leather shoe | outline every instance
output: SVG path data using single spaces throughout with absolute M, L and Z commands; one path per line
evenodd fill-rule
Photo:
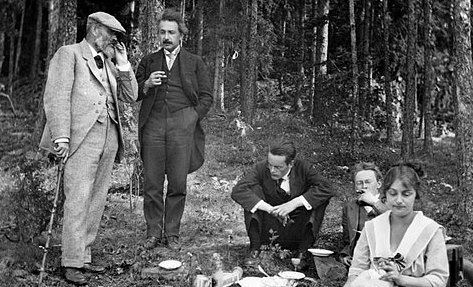
M 151 236 L 147 238 L 145 243 L 144 246 L 147 249 L 152 249 L 162 244 L 162 239 L 157 237 Z
M 79 268 L 65 267 L 63 267 L 63 275 L 67 282 L 72 283 L 76 285 L 85 285 L 88 283 L 87 282 L 86 278 L 82 272 Z
M 102 274 L 105 273 L 106 269 L 104 266 L 96 265 L 94 265 L 90 263 L 85 263 L 82 269 L 87 272 L 94 273 Z
M 258 263 L 259 259 L 259 256 L 261 252 L 260 250 L 251 250 L 250 252 L 244 260 L 244 265 L 248 267 L 253 266 L 254 266 Z
M 181 244 L 179 242 L 178 237 L 173 236 L 168 239 L 168 245 L 167 243 L 168 248 L 174 251 L 179 251 L 181 248 Z

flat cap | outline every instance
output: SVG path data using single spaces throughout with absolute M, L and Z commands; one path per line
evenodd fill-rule
M 126 33 L 126 31 L 117 19 L 113 16 L 107 13 L 103 12 L 96 12 L 89 15 L 88 18 L 96 21 L 109 28 L 114 31 L 122 33 Z

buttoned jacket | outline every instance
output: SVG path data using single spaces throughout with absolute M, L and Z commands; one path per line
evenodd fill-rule
M 101 79 L 101 73 L 96 64 L 89 45 L 85 39 L 80 43 L 64 46 L 58 49 L 50 62 L 44 97 L 44 106 L 46 118 L 46 123 L 40 145 L 43 149 L 53 152 L 54 141 L 60 138 L 69 138 L 70 146 L 69 156 L 72 156 L 87 135 L 89 131 L 96 122 L 106 103 L 106 91 Z M 109 72 L 109 81 L 116 112 L 120 115 L 120 109 L 118 101 L 133 102 L 138 98 L 138 87 L 135 76 L 132 70 L 126 71 L 118 71 L 110 59 L 105 59 L 105 64 Z M 118 119 L 119 147 L 116 160 L 122 159 L 124 145 L 122 125 L 119 115 Z
M 205 135 L 200 122 L 206 115 L 210 109 L 213 99 L 207 69 L 201 57 L 200 57 L 189 52 L 182 46 L 174 63 L 179 63 L 181 81 L 184 94 L 191 102 L 199 117 L 194 134 L 194 146 L 192 150 L 190 168 L 189 173 L 196 170 L 204 163 L 204 157 Z M 163 65 L 163 61 L 165 61 L 163 49 L 143 57 L 137 69 L 136 75 L 139 87 L 138 101 L 142 100 L 139 116 L 139 136 L 141 140 L 142 129 L 147 121 L 153 107 L 158 92 L 158 88 L 151 88 L 144 92 L 143 88 L 145 82 L 149 77 L 152 72 L 162 70 Z

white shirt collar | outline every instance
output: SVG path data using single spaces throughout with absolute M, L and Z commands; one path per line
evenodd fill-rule
M 164 50 L 165 55 L 169 57 L 172 56 L 172 57 L 176 57 L 177 55 L 180 51 L 180 47 L 179 45 L 171 52 L 165 49 Z
M 104 59 L 104 57 L 102 52 L 98 53 L 92 45 L 88 42 L 87 43 L 92 53 L 93 58 L 94 57 L 98 55 L 102 58 L 103 61 Z
M 284 176 L 280 177 L 284 180 L 283 181 L 289 180 L 289 175 L 291 171 L 292 167 L 291 167 Z

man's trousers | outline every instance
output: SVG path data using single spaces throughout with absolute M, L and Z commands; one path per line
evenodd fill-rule
M 194 133 L 198 117 L 194 107 L 187 107 L 171 113 L 166 105 L 159 111 L 153 110 L 143 128 L 142 135 L 141 152 L 144 169 L 144 213 L 147 226 L 147 236 L 152 236 L 160 238 L 167 237 L 179 237 L 180 224 L 185 205 L 187 176 L 189 169 Z M 168 182 L 166 195 L 164 200 L 164 186 L 165 174 Z
M 107 193 L 110 181 L 111 172 L 118 148 L 118 133 L 117 126 L 108 118 L 104 123 L 96 122 L 78 148 L 66 162 L 64 172 L 64 192 L 65 196 L 62 239 L 62 266 L 80 268 L 86 263 L 90 263 L 92 259 L 90 246 L 95 241 L 105 205 Z

